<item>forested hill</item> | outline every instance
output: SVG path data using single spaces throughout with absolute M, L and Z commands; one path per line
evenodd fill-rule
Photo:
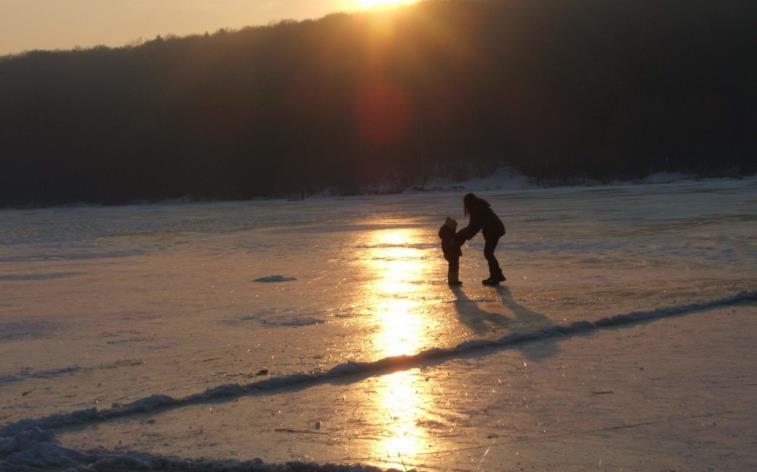
M 308 192 L 328 188 L 350 193 L 379 182 L 414 182 L 430 176 L 452 176 L 508 165 L 543 181 L 569 181 L 575 177 L 634 178 L 658 171 L 680 171 L 707 174 L 756 172 L 757 162 L 757 2 L 750 0 L 433 0 L 387 12 L 336 14 L 321 19 L 182 38 L 159 38 L 135 47 L 30 53 L 0 59 L 0 205 L 38 205 L 67 202 L 114 203 L 189 195 L 205 198 L 235 198 Z

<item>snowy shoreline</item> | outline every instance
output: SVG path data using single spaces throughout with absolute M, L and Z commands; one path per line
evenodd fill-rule
M 79 202 L 0 206 L 0 211 L 29 210 L 38 210 L 62 208 L 89 208 L 132 207 L 156 205 L 179 205 L 277 201 L 294 202 L 316 199 L 344 199 L 383 196 L 416 195 L 427 195 L 469 192 L 532 191 L 559 189 L 602 188 L 620 188 L 632 186 L 680 184 L 693 182 L 702 183 L 757 181 L 757 175 L 721 176 L 701 176 L 692 174 L 665 172 L 654 173 L 637 179 L 600 181 L 588 178 L 575 179 L 563 182 L 555 181 L 537 183 L 523 174 L 505 168 L 488 175 L 480 177 L 473 177 L 459 181 L 433 177 L 422 183 L 409 183 L 405 184 L 391 183 L 378 184 L 362 188 L 356 193 L 345 194 L 328 188 L 319 190 L 304 197 L 300 195 L 281 195 L 257 196 L 246 198 L 209 198 L 186 195 L 180 197 L 155 200 L 137 200 L 113 203 Z

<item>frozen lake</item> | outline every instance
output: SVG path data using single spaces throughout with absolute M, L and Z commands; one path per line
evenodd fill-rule
M 0 428 L 25 420 L 90 408 L 103 410 L 161 394 L 180 399 L 221 386 L 294 378 L 293 374 L 325 372 L 334 367 L 404 355 L 412 356 L 390 367 L 253 392 L 230 391 L 225 399 L 200 399 L 170 408 L 145 407 L 144 412 L 54 427 L 59 443 L 74 450 L 133 451 L 184 458 L 359 463 L 385 468 L 429 470 L 753 470 L 757 467 L 757 202 L 757 179 L 482 192 L 508 227 L 497 253 L 508 281 L 497 290 L 479 284 L 487 274 L 480 235 L 463 248 L 460 290 L 449 289 L 436 231 L 448 214 L 463 224 L 462 192 L 286 201 L 262 201 L 0 211 Z M 431 360 L 411 357 L 420 351 L 587 321 L 633 312 L 681 307 L 699 303 L 704 309 L 684 309 L 677 317 L 518 344 L 459 352 Z M 726 300 L 743 291 L 745 299 Z

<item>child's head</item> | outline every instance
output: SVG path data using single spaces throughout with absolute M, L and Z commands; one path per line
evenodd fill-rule
M 448 227 L 454 231 L 456 230 L 458 224 L 456 220 L 450 217 L 447 217 L 445 221 L 444 225 Z

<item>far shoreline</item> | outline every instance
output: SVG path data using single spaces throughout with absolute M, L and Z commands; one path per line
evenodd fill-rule
M 480 177 L 457 181 L 441 179 L 430 179 L 424 184 L 412 184 L 401 186 L 395 184 L 368 186 L 356 192 L 343 192 L 333 189 L 324 189 L 303 195 L 290 194 L 219 198 L 188 195 L 161 199 L 141 199 L 113 202 L 82 201 L 74 202 L 53 202 L 37 204 L 0 204 L 0 211 L 14 211 L 56 209 L 97 208 L 160 205 L 177 205 L 282 201 L 294 203 L 318 199 L 343 199 L 407 195 L 430 195 L 451 194 L 472 191 L 488 194 L 499 192 L 530 191 L 557 189 L 621 187 L 649 185 L 665 185 L 692 182 L 700 183 L 757 179 L 757 174 L 733 175 L 702 175 L 671 172 L 652 173 L 643 178 L 627 179 L 609 179 L 605 181 L 588 178 L 558 179 L 533 179 L 508 169 L 500 169 L 493 173 Z

